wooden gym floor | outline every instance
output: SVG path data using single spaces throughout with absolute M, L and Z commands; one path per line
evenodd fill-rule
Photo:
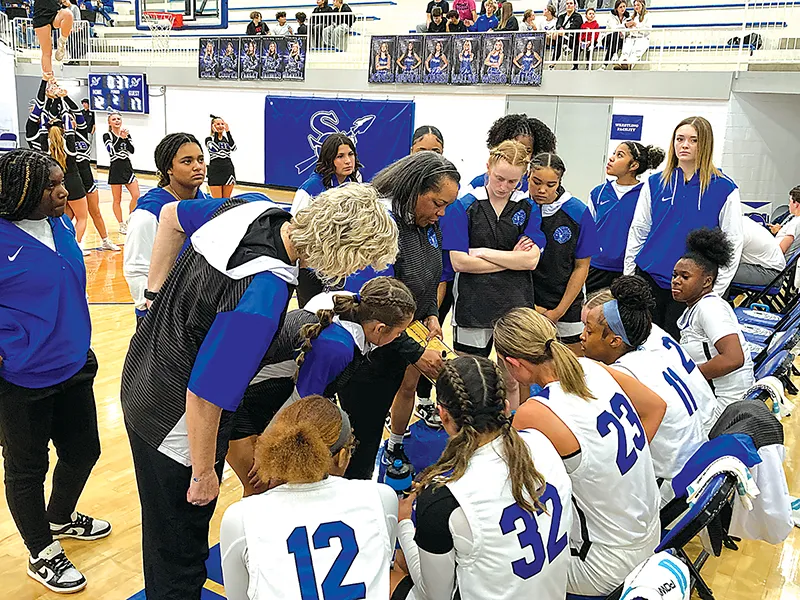
M 108 538 L 94 542 L 62 541 L 70 559 L 88 578 L 88 586 L 75 597 L 96 600 L 124 600 L 142 590 L 139 504 L 128 441 L 125 431 L 119 400 L 119 378 L 130 338 L 134 330 L 133 308 L 122 270 L 122 253 L 93 251 L 86 259 L 90 308 L 93 325 L 92 344 L 100 365 L 94 387 L 103 452 L 78 505 L 80 511 L 110 520 L 114 529 Z M 742 542 L 738 552 L 724 550 L 721 558 L 710 558 L 702 572 L 719 600 L 800 600 L 800 529 L 796 528 L 783 545 L 771 546 L 762 542 Z M 60 597 L 29 578 L 25 573 L 27 553 L 4 502 L 0 502 L 0 572 L 2 579 L 0 597 L 17 600 L 52 600 Z M 791 495 L 800 496 L 800 449 L 794 428 L 799 416 L 784 420 L 787 450 L 786 468 Z M 217 544 L 220 520 L 224 510 L 241 497 L 241 488 L 234 474 L 226 468 L 216 513 L 211 526 L 211 544 Z M 111 196 L 107 186 L 101 184 L 101 208 L 113 240 L 122 246 L 125 240 L 119 233 L 111 209 Z M 87 248 L 99 247 L 99 237 L 90 221 L 84 241 Z M 269 194 L 277 201 L 291 201 L 291 194 L 278 192 Z M 223 594 L 222 586 L 209 581 L 207 589 Z M 142 187 L 155 185 L 154 180 L 140 177 Z M 97 178 L 104 182 L 107 177 L 102 172 Z M 123 207 L 127 205 L 127 191 L 123 197 Z

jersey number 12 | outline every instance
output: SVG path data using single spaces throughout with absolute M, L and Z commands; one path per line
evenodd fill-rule
M 323 581 L 321 587 L 323 600 L 358 600 L 366 598 L 366 583 L 342 584 L 357 555 L 359 550 L 354 531 L 350 526 L 341 521 L 321 523 L 314 532 L 312 539 L 314 549 L 330 548 L 333 537 L 340 540 L 341 550 Z M 317 581 L 311 554 L 307 529 L 303 526 L 295 528 L 287 540 L 287 549 L 294 557 L 302 600 L 320 600 L 317 587 Z

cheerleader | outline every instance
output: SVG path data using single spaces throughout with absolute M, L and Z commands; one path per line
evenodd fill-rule
M 531 157 L 543 152 L 555 152 L 556 144 L 556 138 L 551 129 L 541 121 L 535 118 L 531 118 L 524 114 L 510 114 L 496 120 L 490 128 L 487 137 L 487 145 L 489 149 L 499 146 L 503 141 L 514 140 L 523 144 Z M 468 186 L 463 187 L 460 194 L 470 193 L 470 189 L 485 186 L 486 174 L 482 173 L 471 180 Z M 528 177 L 523 177 L 520 183 L 520 191 L 528 192 Z
M 474 72 L 473 65 L 475 58 L 472 48 L 472 44 L 471 40 L 464 40 L 461 51 L 459 54 L 459 74 L 453 78 L 453 83 L 468 84 L 472 84 L 477 83 L 477 73 Z
M 536 310 L 555 323 L 560 341 L 572 347 L 575 352 L 580 352 L 579 338 L 584 328 L 580 318 L 583 301 L 583 290 L 591 258 L 599 249 L 595 223 L 587 206 L 564 189 L 562 181 L 566 168 L 562 160 L 555 154 L 543 153 L 534 157 L 530 164 L 529 179 L 529 195 L 541 207 L 542 229 L 546 239 L 546 245 L 538 267 L 533 274 L 533 281 L 536 292 Z
M 425 68 L 427 73 L 425 79 L 425 83 L 447 83 L 448 77 L 448 61 L 443 52 L 443 46 L 441 41 L 437 40 L 433 50 L 429 55 L 425 62 Z
M 419 70 L 422 60 L 416 52 L 413 40 L 408 40 L 405 52 L 397 59 L 396 63 L 399 68 L 396 78 L 398 83 L 420 83 Z
M 85 190 L 89 214 L 101 238 L 101 250 L 120 251 L 120 247 L 111 241 L 99 206 L 99 194 L 91 167 L 91 132 L 83 113 L 69 96 L 65 94 L 63 100 L 75 121 L 76 127 L 74 134 L 75 142 L 77 170 Z
M 492 50 L 487 56 L 483 63 L 486 68 L 484 83 L 492 83 L 501 84 L 506 83 L 506 75 L 501 70 L 504 59 L 504 48 L 501 40 L 496 40 Z
M 538 67 L 542 64 L 542 59 L 538 52 L 534 51 L 533 41 L 529 40 L 526 44 L 524 51 L 517 55 L 513 60 L 514 65 L 519 69 L 519 73 L 515 77 L 515 83 L 520 83 L 537 85 L 541 83 L 541 72 Z
M 200 189 L 205 179 L 206 169 L 204 152 L 197 139 L 189 133 L 173 133 L 164 137 L 155 148 L 154 161 L 159 178 L 158 184 L 144 195 L 130 216 L 124 254 L 123 271 L 133 300 L 138 325 L 147 313 L 147 280 L 161 212 L 165 205 L 176 200 L 205 199 L 205 195 Z
M 541 432 L 530 429 L 519 432 L 511 427 L 503 374 L 495 364 L 485 358 L 461 357 L 446 363 L 436 385 L 441 419 L 450 438 L 442 455 L 436 463 L 424 471 L 417 487 L 419 496 L 416 502 L 416 528 L 411 518 L 413 496 L 399 501 L 399 539 L 411 578 L 403 587 L 411 587 L 414 598 L 451 598 L 457 588 L 463 600 L 538 598 L 565 598 L 570 557 L 567 538 L 572 526 L 572 485 L 563 463 L 552 443 Z M 395 592 L 393 600 L 413 597 Z M 543 540 L 548 540 L 546 553 Z
M 127 221 L 124 221 L 121 205 L 122 193 L 122 185 L 126 187 L 131 196 L 129 207 L 129 213 L 135 209 L 140 195 L 139 186 L 131 165 L 130 156 L 135 151 L 129 131 L 122 127 L 122 118 L 119 112 L 111 112 L 108 117 L 109 131 L 103 135 L 103 141 L 110 158 L 108 181 L 112 192 L 112 208 L 119 225 L 119 233 L 125 235 L 127 231 Z
M 238 70 L 237 67 L 237 57 L 232 43 L 228 42 L 224 53 L 220 60 L 220 71 L 219 76 L 223 78 L 236 78 Z
M 332 399 L 371 351 L 396 339 L 411 323 L 416 305 L 408 288 L 398 280 L 387 277 L 378 277 L 367 282 L 357 294 L 346 292 L 319 294 L 305 308 L 289 312 L 271 349 L 269 359 L 251 382 L 234 417 L 227 460 L 243 484 L 245 496 L 264 491 L 265 487 L 253 474 L 255 441 L 287 399 L 319 394 Z M 298 347 L 302 353 L 297 356 Z
M 676 322 L 684 307 L 681 303 L 674 301 L 670 289 L 670 282 L 675 264 L 684 252 L 687 235 L 691 230 L 702 227 L 720 227 L 726 234 L 733 247 L 732 259 L 729 265 L 721 269 L 714 290 L 719 295 L 723 295 L 730 284 L 739 264 L 743 243 L 742 218 L 738 186 L 713 165 L 713 131 L 709 122 L 701 117 L 689 117 L 678 124 L 674 131 L 664 170 L 649 177 L 639 196 L 628 236 L 624 262 L 625 275 L 639 274 L 649 285 L 657 304 L 652 320 L 678 339 L 679 333 Z
M 692 455 L 708 439 L 703 427 L 703 420 L 696 400 L 682 376 L 671 368 L 666 349 L 650 350 L 641 347 L 651 333 L 652 325 L 650 311 L 655 304 L 646 283 L 637 276 L 617 278 L 610 287 L 613 299 L 588 311 L 581 339 L 581 345 L 586 357 L 606 364 L 630 374 L 659 395 L 666 403 L 666 412 L 659 428 L 650 445 L 655 475 L 666 483 L 679 473 Z M 672 499 L 671 486 L 662 485 L 665 500 Z
M 386 42 L 381 42 L 379 49 L 375 56 L 374 65 L 373 81 L 379 83 L 391 83 L 393 80 L 393 75 L 391 71 L 391 57 L 389 53 L 389 44 Z
M 228 124 L 220 117 L 211 115 L 211 129 L 210 136 L 205 139 L 205 146 L 209 153 L 208 176 L 208 185 L 213 198 L 231 198 L 236 181 L 235 170 L 230 156 L 237 148 L 230 132 Z
M 692 231 L 686 238 L 687 252 L 676 262 L 671 283 L 671 292 L 675 301 L 685 304 L 687 308 L 678 320 L 681 346 L 711 384 L 718 399 L 720 411 L 732 403 L 742 399 L 747 390 L 754 384 L 753 364 L 741 329 L 731 306 L 715 292 L 717 279 L 721 270 L 729 266 L 733 259 L 733 247 L 726 234 L 719 229 L 704 229 Z
M 254 41 L 247 42 L 245 53 L 241 56 L 241 68 L 240 70 L 242 79 L 257 79 L 258 75 L 260 59 L 256 52 L 256 45 Z
M 529 159 L 526 148 L 517 141 L 505 141 L 491 151 L 488 159 L 486 185 L 475 189 L 450 206 L 441 222 L 443 236 L 442 249 L 448 252 L 455 273 L 453 329 L 454 349 L 461 353 L 489 357 L 492 350 L 492 326 L 497 319 L 513 308 L 534 305 L 534 288 L 531 273 L 537 266 L 546 240 L 541 230 L 541 210 L 526 194 L 518 190 L 519 182 L 525 175 Z M 518 390 L 515 385 L 509 394 L 513 410 L 519 405 Z
M 326 190 L 351 182 L 361 182 L 361 176 L 358 169 L 363 167 L 359 161 L 354 142 L 344 134 L 336 133 L 327 137 L 320 148 L 317 164 L 314 172 L 296 191 L 292 204 L 291 213 L 296 214 L 310 204 L 315 197 Z M 323 284 L 313 273 L 303 269 L 300 274 L 297 292 L 298 305 L 301 309 L 311 298 L 323 290 Z
M 665 402 L 633 377 L 585 358 L 576 358 L 569 348 L 558 340 L 555 325 L 531 308 L 517 308 L 503 316 L 495 326 L 495 347 L 511 375 L 523 385 L 540 385 L 543 390 L 519 408 L 512 423 L 516 429 L 537 429 L 551 441 L 564 463 L 573 486 L 573 505 L 580 527 L 572 527 L 569 540 L 570 552 L 567 580 L 567 593 L 604 597 L 616 588 L 636 565 L 652 554 L 660 539 L 659 494 L 648 442 L 655 436 L 666 410 Z
M 281 73 L 282 61 L 277 49 L 277 43 L 274 41 L 270 41 L 267 51 L 264 55 L 262 64 L 261 77 L 263 79 L 281 79 Z
M 388 486 L 370 481 L 353 481 L 342 478 L 356 442 L 347 414 L 326 398 L 311 395 L 282 409 L 257 441 L 258 473 L 261 480 L 276 482 L 269 491 L 241 500 L 228 508 L 221 522 L 220 547 L 226 598 L 230 600 L 244 600 L 274 598 L 316 597 L 318 581 L 324 580 L 323 586 L 344 598 L 388 598 L 390 571 L 397 529 L 397 494 Z M 340 546 L 341 554 L 328 569 Z M 348 584 L 341 583 L 346 574 Z
M 311 266 L 335 280 L 368 266 L 381 269 L 397 254 L 397 228 L 371 187 L 355 184 L 324 193 L 317 201 L 294 217 L 259 193 L 247 200 L 191 200 L 167 204 L 161 211 L 147 286 L 156 299 L 131 341 L 122 376 L 122 407 L 131 445 L 141 505 L 145 587 L 148 598 L 198 598 L 206 579 L 205 560 L 208 556 L 209 523 L 214 510 L 230 433 L 230 421 L 249 383 L 268 359 L 268 350 L 286 312 L 299 266 Z M 188 236 L 192 243 L 181 253 Z
M 665 155 L 662 149 L 652 146 L 646 146 L 633 141 L 620 143 L 608 160 L 606 167 L 606 175 L 616 178 L 594 188 L 590 194 L 589 207 L 597 226 L 600 250 L 592 259 L 586 284 L 587 294 L 610 285 L 612 281 L 622 275 L 626 240 L 638 199 L 643 185 L 639 180 L 639 176 L 661 164 Z
M 299 40 L 292 40 L 289 42 L 290 46 L 290 50 L 285 59 L 285 67 L 283 77 L 285 78 L 302 79 L 304 75 L 304 69 L 303 65 L 304 61 L 303 57 L 301 53 L 300 44 Z
M 41 52 L 41 65 L 43 78 L 57 86 L 53 70 L 53 32 L 57 29 L 59 33 L 55 55 L 55 60 L 61 62 L 65 59 L 68 40 L 71 33 L 74 19 L 72 12 L 63 6 L 59 0 L 39 0 L 38 3 L 34 3 L 32 24 Z
M 216 71 L 218 62 L 213 42 L 208 41 L 200 58 L 200 74 L 201 78 L 211 78 L 216 77 Z

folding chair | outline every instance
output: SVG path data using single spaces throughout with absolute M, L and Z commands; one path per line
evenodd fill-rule
M 759 303 L 768 307 L 774 312 L 783 312 L 795 296 L 793 292 L 795 271 L 800 254 L 798 249 L 787 261 L 786 267 L 765 286 L 761 286 L 733 283 L 727 292 L 729 301 L 743 293 L 745 297 L 741 305 L 748 306 Z

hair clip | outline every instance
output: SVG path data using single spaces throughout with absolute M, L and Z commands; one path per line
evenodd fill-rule
M 361 298 L 360 293 L 356 292 L 353 296 L 353 301 L 354 299 L 355 304 L 360 304 L 361 300 Z

